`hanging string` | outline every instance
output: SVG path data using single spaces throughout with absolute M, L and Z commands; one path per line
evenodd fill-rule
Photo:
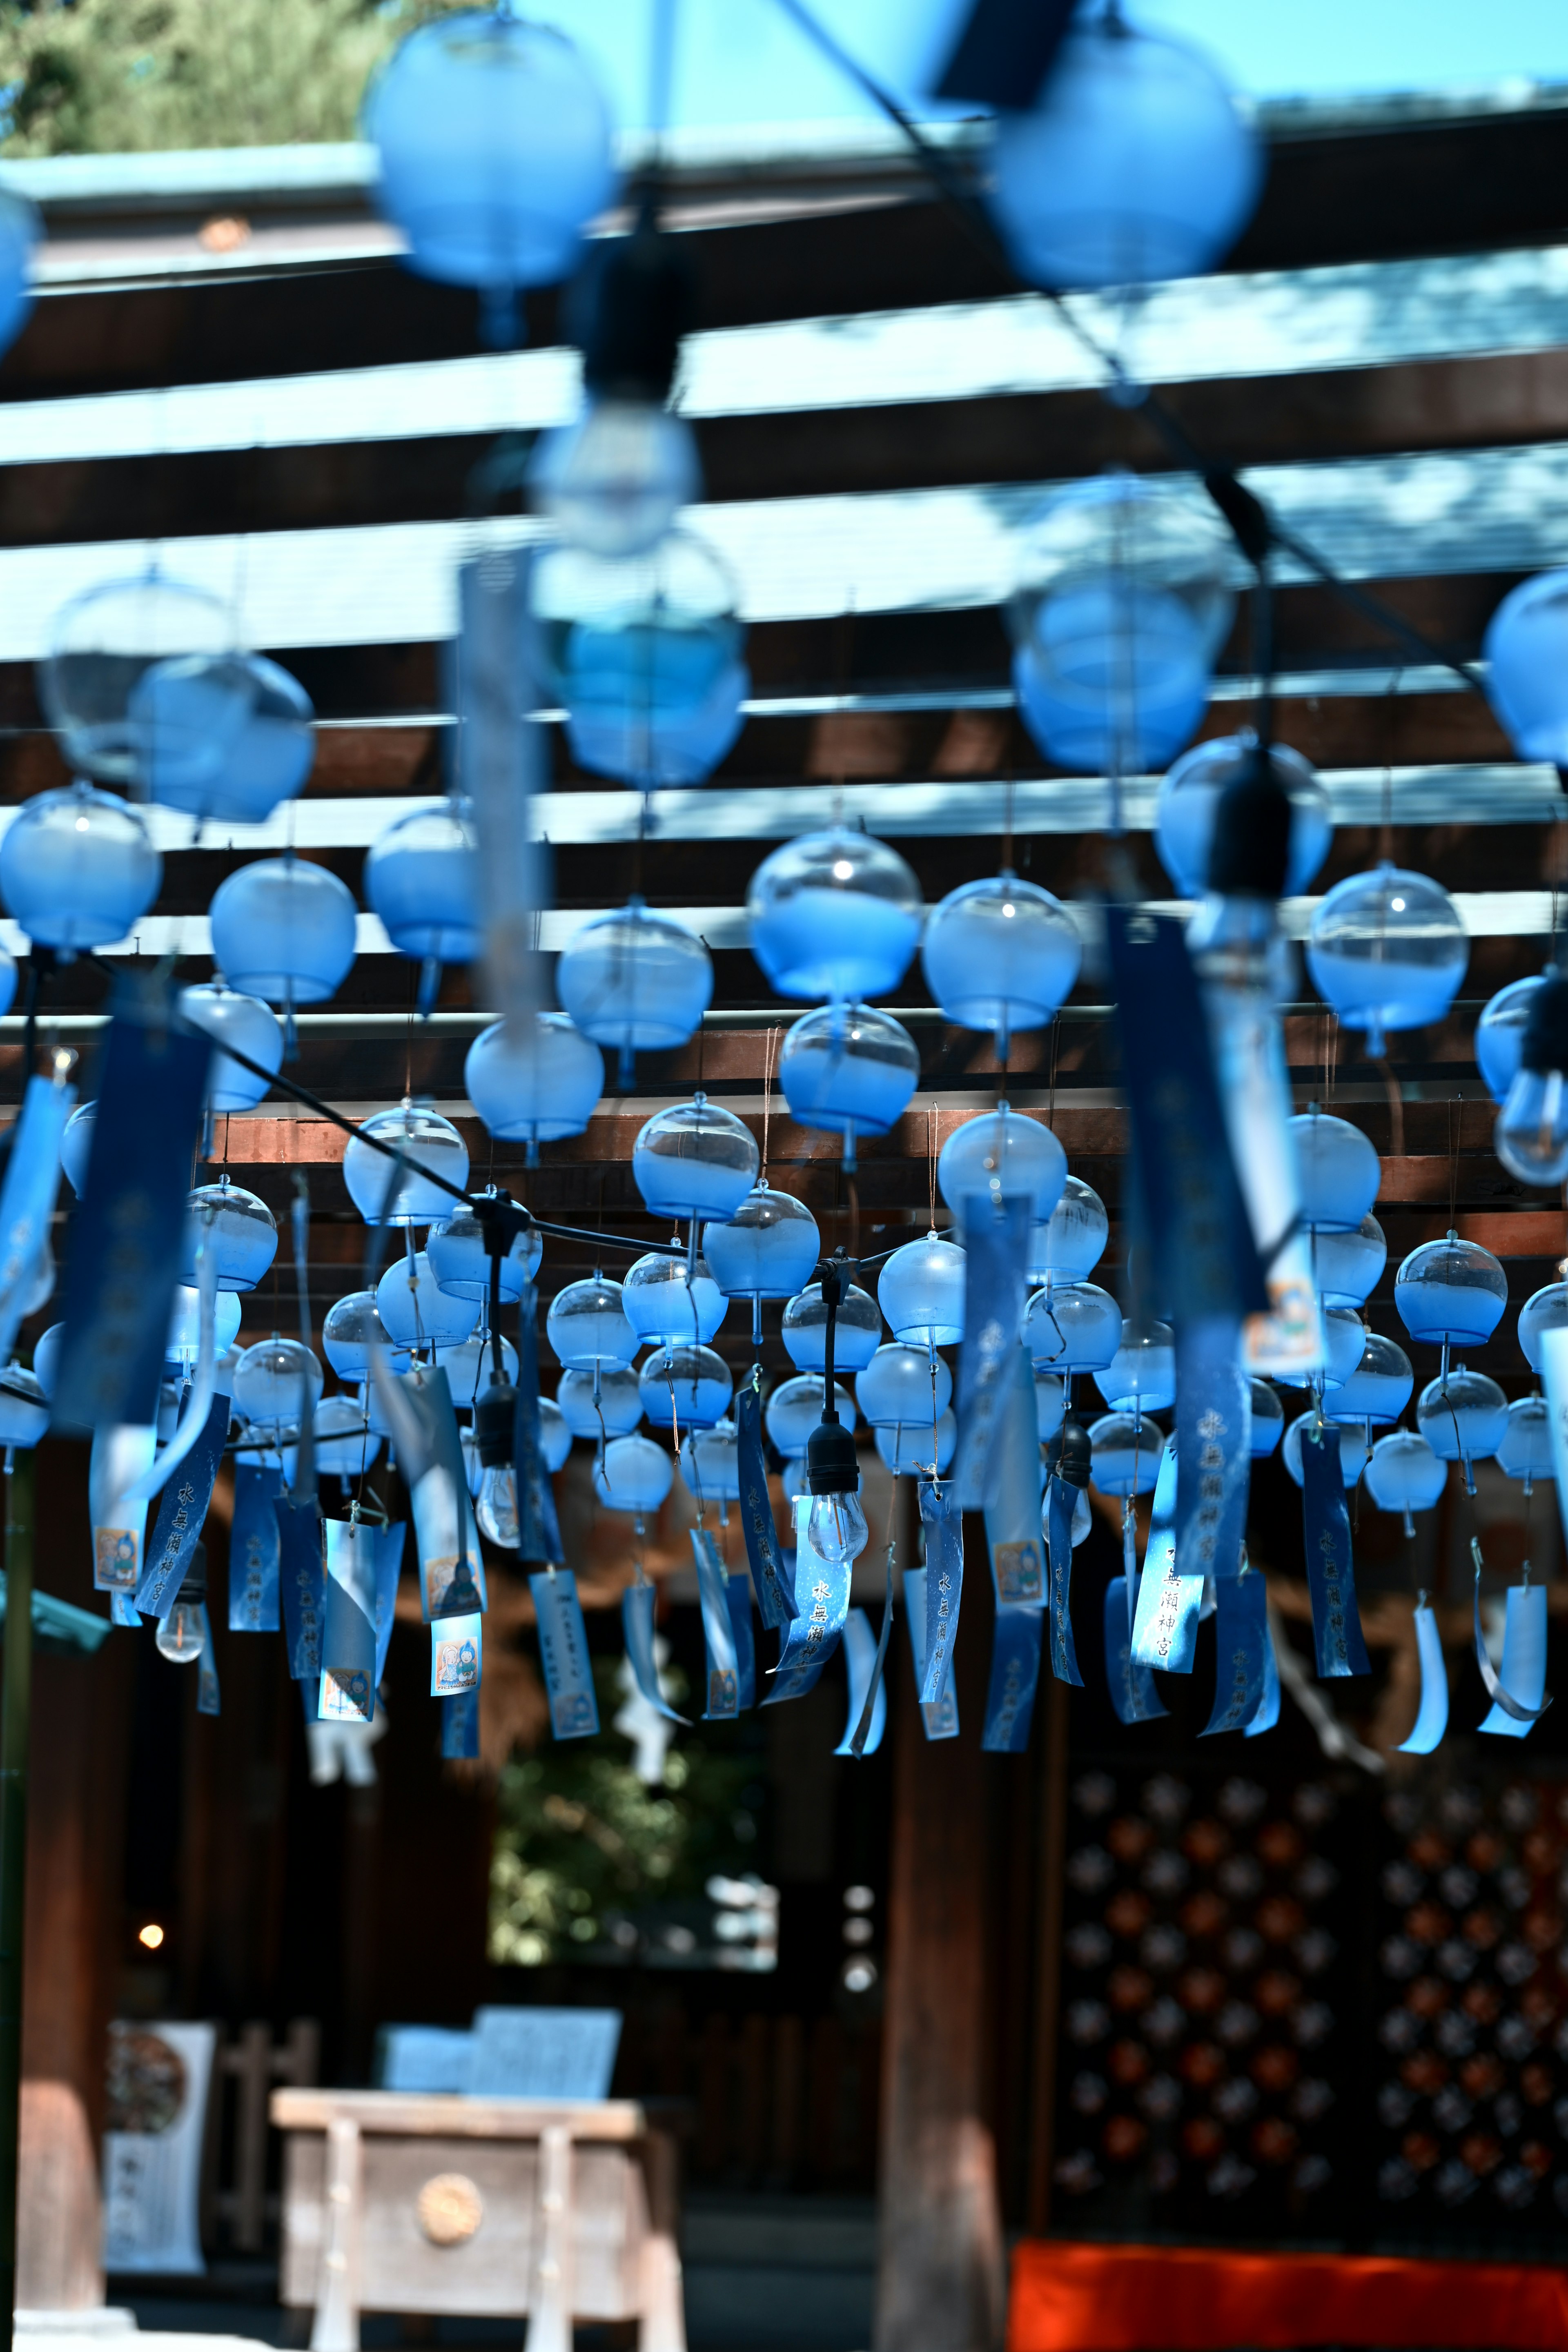
M 760 1179 L 763 1184 L 767 1183 L 769 1164 L 771 1109 L 774 1060 L 784 1032 L 780 1025 L 769 1028 L 764 1036 L 764 1065 L 763 1087 L 763 1132 Z
M 934 1099 L 928 1107 L 928 1179 L 930 1230 L 934 1235 L 936 1229 L 937 1155 L 938 1108 Z
M 1458 1166 L 1464 1109 L 1462 1095 L 1449 1097 L 1447 1114 L 1448 1140 L 1449 1170 L 1448 1229 L 1455 1230 L 1457 1223 L 1457 1202 Z
M 1062 1017 L 1058 1011 L 1050 1023 L 1050 1047 L 1049 1083 L 1047 1126 L 1054 1133 L 1059 1045 Z

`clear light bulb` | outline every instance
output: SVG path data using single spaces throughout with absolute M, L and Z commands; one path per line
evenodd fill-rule
M 693 436 L 684 420 L 651 402 L 589 398 L 578 420 L 544 436 L 530 478 L 537 504 L 553 519 L 566 541 L 598 556 L 622 557 L 646 551 L 665 536 L 679 509 L 699 496 L 700 475 Z
M 476 1506 L 476 1517 L 482 1534 L 502 1549 L 517 1549 L 520 1535 L 516 1478 L 513 1465 L 505 1464 L 489 1466 L 484 1472 Z
M 1522 1183 L 1542 1188 L 1555 1186 L 1568 1175 L 1568 1085 L 1559 1070 L 1541 1071 L 1521 1066 L 1513 1080 L 1494 1130 L 1495 1153 L 1506 1171 Z
M 858 1496 L 852 1493 L 826 1493 L 813 1497 L 806 1523 L 806 1538 L 813 1551 L 826 1564 L 837 1565 L 852 1561 L 865 1549 L 869 1538 L 864 1511 Z
M 195 1664 L 199 1658 L 205 1646 L 200 1605 L 177 1600 L 166 1615 L 158 1621 L 155 1636 L 157 1650 L 174 1664 Z

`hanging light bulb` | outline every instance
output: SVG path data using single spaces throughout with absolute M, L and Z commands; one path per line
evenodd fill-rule
M 6 908 L 34 945 L 53 949 L 67 961 L 79 950 L 103 947 L 123 939 L 158 897 L 163 873 L 161 857 L 139 814 L 119 798 L 79 781 L 68 787 L 37 794 L 23 804 L 0 841 L 0 887 Z
M 920 1057 L 912 1037 L 895 1017 L 864 1003 L 836 1003 L 804 1016 L 788 1029 L 779 1052 L 778 1078 L 793 1116 L 801 1124 L 843 1133 L 843 1166 L 847 1172 L 856 1170 L 858 1137 L 885 1135 L 905 1110 L 919 1078 Z
M 1049 891 L 1005 869 L 997 877 L 966 884 L 948 894 L 929 915 L 921 946 L 921 963 L 928 988 L 949 1023 L 994 1034 L 998 1062 L 1005 1064 L 1012 1034 L 1047 1024 L 1073 987 L 1081 963 L 1081 943 L 1070 915 Z
M 518 1492 L 513 1455 L 517 1391 L 511 1383 L 498 1380 L 486 1388 L 474 1405 L 474 1436 L 482 1473 L 476 1505 L 476 1517 L 482 1535 L 503 1549 L 516 1550 L 520 1538 Z
M 1446 1015 L 1468 967 L 1468 943 L 1463 922 L 1449 895 L 1433 881 L 1385 863 L 1371 873 L 1347 877 L 1328 892 L 1314 912 L 1308 940 L 1307 961 L 1313 983 L 1345 1027 L 1365 1030 L 1367 1055 L 1374 1060 L 1384 1055 L 1386 1032 L 1426 1027 Z
M 583 926 L 558 960 L 555 985 L 560 1004 L 584 1036 L 603 1047 L 618 1049 L 620 1083 L 629 1085 L 637 1051 L 665 1051 L 686 1042 L 698 1028 L 712 997 L 712 962 L 704 943 L 672 918 L 651 910 L 635 895 L 624 909 L 605 914 Z
M 207 1590 L 205 1546 L 198 1540 L 173 1604 L 157 1623 L 154 1642 L 160 1654 L 174 1664 L 189 1664 L 198 1662 L 205 1647 L 204 1612 Z
M 1568 1173 L 1568 975 L 1555 969 L 1544 979 L 1531 999 L 1521 1050 L 1520 1064 L 1494 1129 L 1494 1148 L 1503 1167 L 1521 1182 L 1537 1187 L 1556 1187 Z
M 1253 765 L 1258 755 L 1258 738 L 1248 730 L 1235 737 L 1211 740 L 1194 746 L 1171 767 L 1162 782 L 1155 805 L 1154 843 L 1160 860 L 1176 890 L 1184 898 L 1198 898 L 1206 891 L 1216 816 L 1225 790 Z M 1275 743 L 1269 753 L 1273 772 L 1289 802 L 1289 846 L 1284 885 L 1285 896 L 1299 896 L 1309 888 L 1328 853 L 1333 832 L 1329 794 L 1306 760 L 1288 746 Z
M 479 841 L 470 803 L 460 800 L 448 800 L 397 818 L 376 837 L 363 861 L 363 887 L 372 909 L 381 920 L 395 950 L 422 964 L 416 1011 L 426 1015 L 435 1003 L 443 964 L 470 962 L 482 950 Z
M 887 845 L 863 833 L 838 827 L 803 836 L 773 852 L 752 876 L 747 893 L 748 932 L 753 953 L 774 991 L 786 997 L 853 1004 L 886 993 L 902 980 L 920 940 L 922 908 L 919 882 L 904 860 Z
M 818 1558 L 831 1566 L 850 1563 L 864 1550 L 868 1540 L 868 1528 L 858 1495 L 851 1491 L 813 1492 L 805 1529 L 807 1541 Z M 812 1475 L 808 1457 L 808 1487 Z

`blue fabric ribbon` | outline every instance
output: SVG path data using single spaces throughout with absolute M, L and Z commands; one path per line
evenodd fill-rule
M 1217 1316 L 1187 1322 L 1175 1332 L 1177 1454 L 1176 1562 L 1180 1575 L 1233 1580 L 1239 1574 L 1250 1484 L 1250 1381 L 1239 1364 L 1240 1330 L 1236 1320 Z
M 276 1501 L 273 1507 L 279 1532 L 279 1574 L 290 1677 L 316 1684 L 321 1675 L 325 1595 L 325 1577 L 321 1516 L 315 1503 L 298 1507 L 286 1496 Z
M 542 1454 L 538 1372 L 535 1292 L 531 1284 L 525 1288 L 520 1306 L 514 1455 L 519 1521 L 519 1557 L 525 1561 L 561 1563 L 564 1557 L 552 1487 Z
M 1070 1583 L 1072 1561 L 1071 1527 L 1079 1490 L 1058 1475 L 1047 1480 L 1046 1500 L 1047 1525 L 1049 1538 L 1051 1665 L 1055 1678 L 1081 1688 L 1082 1677 L 1078 1666 L 1070 1614 Z
M 752 1612 L 752 1590 L 748 1575 L 743 1573 L 726 1577 L 727 1598 L 735 1652 L 739 1709 L 743 1712 L 754 1707 L 757 1702 L 755 1643 Z
M 935 1705 L 951 1684 L 953 1645 L 958 1626 L 963 1580 L 963 1547 L 962 1517 L 952 1488 L 921 1480 L 918 1488 L 920 1515 L 925 1535 L 921 1686 L 921 1706 Z
M 951 1654 L 940 1695 L 934 1701 L 927 1702 L 923 1697 L 926 1677 L 926 1643 L 928 1568 L 909 1568 L 903 1573 L 903 1589 L 916 1689 L 924 1735 L 929 1741 L 958 1737 L 959 1726 L 957 1704 L 952 1685 Z
M 1268 1662 L 1272 1654 L 1268 1629 L 1266 1580 L 1261 1572 L 1249 1567 L 1242 1575 L 1216 1580 L 1216 1690 L 1211 1715 L 1202 1736 L 1248 1729 L 1256 1720 L 1264 1698 Z
M 622 1594 L 623 1630 L 626 1656 L 638 1694 L 663 1717 L 684 1726 L 688 1722 L 667 1703 L 660 1690 L 655 1646 L 655 1621 L 656 1590 L 651 1582 L 629 1585 Z
M 885 1728 L 887 1708 L 885 1689 L 879 1680 L 871 1707 L 868 1736 L 858 1751 L 853 1745 L 877 1672 L 879 1643 L 866 1612 L 858 1606 L 847 1611 L 843 1637 L 848 1685 L 848 1714 L 844 1735 L 833 1752 L 837 1755 L 870 1755 L 879 1747 Z
M 1132 1660 L 1142 1665 L 1182 1674 L 1192 1672 L 1204 1587 L 1203 1576 L 1179 1576 L 1176 1572 L 1175 1516 L 1179 1487 L 1176 1449 L 1168 1444 L 1161 1456 L 1153 1499 L 1150 1537 L 1136 1600 L 1131 1649 Z
M 279 1623 L 279 1545 L 278 1519 L 273 1506 L 284 1492 L 280 1467 L 237 1463 L 235 1469 L 235 1505 L 230 1535 L 228 1613 L 229 1630 L 238 1632 L 277 1631 Z
M 10 1362 L 48 1229 L 60 1177 L 59 1142 L 77 1097 L 77 1087 L 35 1075 L 28 1079 L 0 1192 L 0 1367 Z
M 824 1664 L 838 1645 L 848 1607 L 853 1563 L 830 1564 L 820 1559 L 811 1546 L 805 1526 L 806 1496 L 797 1505 L 795 1592 L 797 1613 L 785 1628 L 779 1661 L 763 1706 L 803 1696 L 816 1683 Z
M 742 1382 L 736 1398 L 737 1454 L 741 1514 L 748 1562 L 764 1629 L 776 1631 L 796 1616 L 793 1572 L 786 1567 L 777 1536 L 762 1442 L 762 1400 L 754 1378 Z
M 441 1700 L 441 1754 L 444 1760 L 476 1760 L 479 1753 L 479 1699 L 477 1688 Z
M 738 1711 L 739 1693 L 734 1633 L 730 1609 L 728 1572 L 711 1530 L 695 1526 L 690 1532 L 696 1567 L 706 1655 L 706 1672 L 704 1719 L 733 1719 Z
M 163 1617 L 175 1602 L 207 1515 L 214 1484 L 226 1439 L 232 1407 L 227 1393 L 216 1394 L 200 1436 L 162 1489 L 158 1512 L 143 1572 L 136 1591 L 136 1606 L 143 1616 Z
M 574 1575 L 567 1569 L 531 1573 L 528 1579 L 536 1611 L 541 1657 L 548 1692 L 553 1736 L 558 1739 L 595 1736 L 600 1727 L 585 1630 Z
M 961 1348 L 957 1400 L 957 1437 L 951 1477 L 962 1509 L 980 1509 L 989 1501 L 994 1475 L 994 1452 L 1018 1349 L 1029 1239 L 1034 1226 L 1034 1202 L 1026 1197 L 1004 1196 L 998 1202 L 969 1196 L 962 1204 L 964 1255 L 964 1334 Z
M 1318 1675 L 1322 1679 L 1369 1674 L 1371 1670 L 1360 1622 L 1354 1584 L 1350 1528 L 1338 1432 L 1313 1412 L 1301 1423 L 1305 1549 Z
M 1034 1607 L 998 1606 L 982 1747 L 988 1753 L 1023 1753 L 1027 1748 L 1043 1644 L 1045 1612 Z

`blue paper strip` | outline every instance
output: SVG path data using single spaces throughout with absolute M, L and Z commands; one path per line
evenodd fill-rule
M 585 1630 L 574 1575 L 567 1569 L 533 1572 L 528 1579 L 536 1611 L 541 1656 L 549 1697 L 553 1736 L 558 1739 L 596 1736 L 600 1727 Z
M 735 1651 L 739 1709 L 745 1712 L 757 1705 L 755 1643 L 752 1612 L 752 1588 L 747 1573 L 726 1576 L 727 1596 Z
M 1222 1578 L 1216 1582 L 1216 1688 L 1213 1709 L 1202 1736 L 1247 1729 L 1256 1719 L 1265 1695 L 1267 1663 L 1271 1653 L 1268 1630 L 1266 1578 L 1259 1570 L 1250 1568 L 1238 1578 Z
M 377 1531 L 375 1552 L 375 1641 L 374 1671 L 375 1685 L 378 1691 L 384 1677 L 395 1612 L 396 1599 L 405 1546 L 406 1522 L 395 1522 Z
M 200 1605 L 202 1648 L 198 1661 L 197 1713 L 216 1717 L 221 1712 L 219 1682 L 212 1643 L 211 1625 L 207 1607 L 205 1602 Z
M 280 1467 L 237 1463 L 235 1468 L 235 1501 L 229 1549 L 228 1622 L 231 1632 L 277 1631 L 279 1623 L 279 1526 L 273 1504 L 284 1494 Z
M 1049 1608 L 1052 1671 L 1057 1679 L 1082 1688 L 1082 1677 L 1078 1666 L 1070 1614 L 1070 1583 L 1072 1561 L 1071 1527 L 1079 1491 L 1059 1476 L 1047 1480 L 1046 1497 L 1046 1519 L 1048 1537 L 1051 1596 Z
M 132 1491 L 153 1462 L 157 1434 L 152 1426 L 107 1426 L 93 1433 L 89 1458 L 89 1488 L 93 1542 L 94 1589 L 133 1594 L 143 1572 L 147 1502 L 139 1496 L 132 1500 Z
M 1350 1530 L 1338 1431 L 1314 1413 L 1302 1420 L 1303 1510 L 1306 1559 L 1318 1675 L 1322 1679 L 1370 1673 L 1355 1594 Z
M 1132 1657 L 1127 1577 L 1114 1577 L 1107 1585 L 1104 1606 L 1104 1642 L 1108 1685 L 1112 1706 L 1123 1726 L 1163 1717 L 1168 1712 L 1160 1702 L 1150 1668 Z
M 151 1018 L 130 997 L 122 997 L 110 1025 L 99 1091 L 86 1193 L 73 1215 L 66 1323 L 53 1404 L 55 1426 L 79 1429 L 154 1422 L 174 1289 L 179 1279 L 190 1168 L 202 1118 L 211 1039 Z
M 749 1566 L 764 1629 L 773 1631 L 793 1621 L 796 1614 L 793 1572 L 786 1570 L 775 1526 L 762 1441 L 762 1400 L 754 1379 L 742 1382 L 736 1398 L 737 1450 L 741 1515 Z
M 1018 1352 L 1028 1246 L 1035 1222 L 1032 1199 L 1005 1196 L 997 1202 L 970 1196 L 964 1200 L 963 1234 L 965 1254 L 964 1334 L 961 1349 L 957 1392 L 957 1435 L 951 1475 L 962 1509 L 980 1509 L 988 1502 L 992 1486 L 994 1449 L 1009 1391 L 1009 1377 Z
M 520 1304 L 518 1339 L 519 1365 L 514 1439 L 514 1456 L 519 1517 L 519 1556 L 522 1560 L 561 1564 L 564 1558 L 552 1487 L 542 1453 L 538 1376 L 535 1288 L 531 1284 L 525 1287 Z
M 1162 1454 L 1153 1499 L 1150 1537 L 1136 1600 L 1131 1652 L 1134 1660 L 1141 1664 L 1177 1673 L 1192 1672 L 1205 1579 L 1175 1573 L 1175 1514 L 1179 1487 L 1175 1445 L 1168 1444 Z
M 1420 1675 L 1420 1699 L 1416 1721 L 1399 1752 L 1424 1755 L 1432 1753 L 1438 1746 L 1447 1728 L 1449 1696 L 1447 1675 L 1436 1613 L 1424 1600 L 1416 1605 L 1414 1616 Z
M 476 1760 L 479 1753 L 479 1693 L 475 1689 L 441 1700 L 441 1754 L 444 1760 Z
M 371 1721 L 374 1709 L 376 1635 L 375 1631 L 376 1530 L 369 1522 L 334 1521 L 325 1522 L 326 1570 L 319 1719 Z
M 1041 1457 L 1038 1435 L 1038 1415 L 1033 1370 L 1026 1350 L 1020 1344 L 1014 1347 L 1011 1377 L 1006 1380 L 998 1412 L 984 1519 L 997 1601 L 1009 1605 L 1046 1606 L 1046 1580 L 1041 1517 Z
M 803 1496 L 796 1503 L 795 1616 L 785 1628 L 780 1658 L 763 1706 L 802 1696 L 814 1686 L 826 1662 L 838 1644 L 848 1607 L 852 1563 L 831 1564 L 822 1561 L 811 1547 L 805 1527 L 810 1498 Z
M 1022 1753 L 1027 1748 L 1043 1643 L 1046 1613 L 1035 1608 L 1003 1607 L 997 1609 L 989 1689 L 982 1746 L 989 1753 Z
M 865 1610 L 856 1607 L 847 1611 L 842 1642 L 846 1659 L 848 1687 L 848 1709 L 845 1733 L 833 1753 L 847 1756 L 855 1753 L 852 1743 L 862 1716 L 877 1666 L 878 1641 Z M 879 1682 L 872 1707 L 869 1729 L 860 1755 L 870 1755 L 879 1748 L 885 1729 L 887 1707 L 885 1687 Z
M 739 1692 L 734 1633 L 730 1610 L 728 1573 L 714 1536 L 707 1528 L 694 1527 L 690 1532 L 696 1568 L 706 1655 L 706 1670 L 704 1719 L 732 1719 L 738 1712 Z
M 77 1087 L 35 1075 L 29 1077 L 0 1189 L 0 1367 L 10 1363 L 48 1233 L 51 1215 L 60 1180 L 59 1139 L 76 1100 Z
M 920 1514 L 925 1536 L 924 1607 L 922 1622 L 921 1699 L 923 1706 L 934 1705 L 951 1683 L 953 1646 L 959 1622 L 963 1576 L 963 1548 L 962 1517 L 952 1488 L 921 1480 L 918 1488 Z
M 431 1622 L 431 1696 L 450 1697 L 479 1687 L 482 1672 L 482 1615 L 476 1612 L 465 1615 L 448 1616 Z
M 232 1408 L 228 1394 L 215 1394 L 203 1432 L 162 1491 L 152 1539 L 147 1549 L 147 1561 L 136 1592 L 136 1604 L 142 1614 L 161 1617 L 174 1605 L 206 1517 L 216 1472 L 223 1454 Z
M 326 1580 L 320 1512 L 314 1501 L 297 1508 L 287 1496 L 277 1499 L 273 1507 L 279 1532 L 279 1574 L 290 1676 L 316 1685 L 321 1674 Z
M 921 1695 L 925 1687 L 928 1568 L 911 1568 L 904 1570 L 903 1587 L 906 1613 L 909 1628 L 916 1692 L 925 1737 L 929 1741 L 958 1737 L 959 1722 L 956 1698 L 952 1686 L 951 1658 L 939 1698 L 928 1703 Z
M 1522 1739 L 1552 1703 L 1545 1691 L 1547 1654 L 1547 1596 L 1544 1585 L 1519 1585 L 1507 1589 L 1504 1641 L 1500 1668 L 1488 1685 L 1494 1702 L 1478 1727 L 1480 1732 Z
M 143 1622 L 135 1606 L 132 1595 L 121 1590 L 111 1589 L 109 1593 L 110 1623 L 114 1626 L 126 1629 L 140 1629 Z
M 1175 1337 L 1177 1459 L 1176 1560 L 1179 1574 L 1232 1580 L 1239 1574 L 1250 1484 L 1250 1382 L 1240 1365 L 1240 1327 L 1233 1318 L 1207 1318 L 1179 1326 Z
M 684 1726 L 688 1721 L 668 1704 L 659 1687 L 657 1658 L 654 1645 L 656 1591 L 652 1583 L 646 1582 L 626 1587 L 622 1597 L 623 1631 L 626 1655 L 637 1691 L 645 1701 L 667 1719 Z

